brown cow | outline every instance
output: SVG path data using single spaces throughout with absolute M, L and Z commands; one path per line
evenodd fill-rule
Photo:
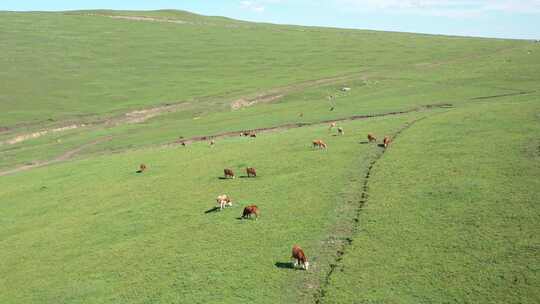
M 313 143 L 313 148 L 326 149 L 327 147 L 327 145 L 321 140 L 314 140 Z
M 337 124 L 336 122 L 332 122 L 329 126 L 329 130 L 331 130 L 338 125 Z
M 233 171 L 231 170 L 233 169 L 224 169 L 224 174 L 225 178 L 229 178 L 229 177 L 234 179 L 235 177 L 235 175 Z
M 388 146 L 391 142 L 391 138 L 389 136 L 385 136 L 383 140 L 384 147 L 387 148 Z
M 306 256 L 303 251 L 298 245 L 294 245 L 292 249 L 292 257 L 290 258 L 294 259 L 294 267 L 297 267 L 299 264 L 303 269 L 308 270 L 309 264 L 309 263 Z
M 257 176 L 256 171 L 256 169 L 252 167 L 248 167 L 247 169 L 246 167 L 246 172 L 248 177 L 252 177 L 251 176 L 255 177 Z
M 371 133 L 368 133 L 367 137 L 369 142 L 376 142 L 377 138 Z
M 249 205 L 244 208 L 243 213 L 241 217 L 243 219 L 251 218 L 253 216 L 251 215 L 255 215 L 257 220 L 260 215 L 260 212 L 257 206 L 255 205 Z
M 139 169 L 137 172 L 137 173 L 141 173 L 145 171 L 147 168 L 148 167 L 144 164 L 140 164 Z
M 229 196 L 225 194 L 221 194 L 223 195 L 219 195 L 216 200 L 219 206 L 220 206 L 220 210 L 221 210 L 228 206 L 232 206 L 232 202 Z

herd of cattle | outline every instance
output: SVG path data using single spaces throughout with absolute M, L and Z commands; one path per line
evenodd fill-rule
M 308 270 L 309 264 L 307 257 L 301 247 L 294 245 L 292 249 L 292 259 L 294 260 L 293 267 L 299 266 L 303 269 Z M 259 219 L 260 213 L 258 206 L 254 205 L 249 205 L 244 207 L 241 218 L 246 219 L 252 218 L 252 216 L 255 216 L 255 220 Z M 217 196 L 216 200 L 219 211 L 233 205 L 231 198 L 225 194 Z M 327 144 L 318 138 L 312 142 L 314 148 L 323 149 L 327 149 Z M 227 167 L 224 171 L 224 179 L 233 179 L 236 177 L 234 171 Z M 252 167 L 248 167 L 246 170 L 247 177 L 257 177 L 256 169 Z M 330 124 L 329 131 L 336 127 L 337 127 L 338 135 L 344 135 L 344 131 L 342 127 L 338 127 L 335 122 Z M 386 149 L 391 142 L 391 138 L 385 135 L 382 146 Z M 370 132 L 367 137 L 369 143 L 377 142 L 377 138 Z M 137 173 L 142 173 L 146 171 L 148 167 L 144 164 L 141 164 Z M 242 132 L 240 135 L 252 137 L 256 137 L 256 134 L 251 132 Z M 215 141 L 211 140 L 209 145 L 214 146 L 215 145 Z

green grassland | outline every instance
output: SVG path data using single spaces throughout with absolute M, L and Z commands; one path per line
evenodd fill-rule
M 112 11 L 79 11 L 60 13 L 24 13 L 0 12 L 0 206 L 0 303 L 501 303 L 539 303 L 539 265 L 540 137 L 540 44 L 527 41 L 440 36 L 249 23 L 220 17 L 205 17 L 185 12 L 167 10 L 150 12 Z M 204 140 L 184 147 L 173 143 L 179 140 L 243 130 L 301 124 L 307 125 L 261 133 L 254 139 L 233 135 L 219 138 L 213 148 Z M 308 272 L 289 268 L 290 249 L 295 242 L 303 246 L 313 265 Z M 138 122 L 125 122 L 126 113 L 166 105 L 175 107 Z M 231 167 L 241 176 L 246 166 L 257 167 L 259 178 L 220 179 L 224 168 Z M 389 150 L 365 142 L 366 133 L 396 136 Z M 263 212 L 259 220 L 239 220 L 243 205 L 257 204 Z M 214 208 L 216 195 L 231 194 L 235 205 L 223 211 L 206 212 Z M 46 135 L 12 144 L 10 138 L 49 129 Z M 329 143 L 328 151 L 313 150 L 310 141 L 319 138 Z M 249 106 L 233 109 L 230 104 L 240 99 L 249 100 L 261 98 Z M 55 163 L 5 175 L 1 175 L 23 165 Z M 332 119 L 346 130 L 342 137 L 327 128 Z M 74 124 L 80 127 L 55 133 L 49 130 Z M 379 115 L 357 120 L 339 120 L 356 115 Z M 141 162 L 150 168 L 143 174 L 134 173 Z

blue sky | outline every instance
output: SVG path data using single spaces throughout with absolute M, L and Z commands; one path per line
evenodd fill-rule
M 310 0 L 153 0 L 0 0 L 0 10 L 15 10 L 19 11 L 36 10 L 65 10 L 98 8 L 139 10 L 171 8 L 186 10 L 207 15 L 220 15 L 244 20 L 291 24 L 328 26 L 367 29 L 428 33 L 507 38 L 540 39 L 540 0 Z

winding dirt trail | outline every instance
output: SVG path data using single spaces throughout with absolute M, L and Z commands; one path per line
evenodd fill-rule
M 356 212 L 352 222 L 353 226 L 350 232 L 351 235 L 342 238 L 342 242 L 337 242 L 335 248 L 336 252 L 334 261 L 330 262 L 330 269 L 326 275 L 314 296 L 314 303 L 319 304 L 324 303 L 327 289 L 333 274 L 340 268 L 343 257 L 348 249 L 352 244 L 354 235 L 359 231 L 360 215 L 369 198 L 369 182 L 373 169 L 377 163 L 383 156 L 387 150 L 387 148 L 380 148 L 380 150 L 371 161 L 368 166 L 362 182 L 362 192 L 356 208 Z M 423 116 L 405 124 L 394 133 L 391 136 L 393 142 L 405 131 L 418 122 L 427 118 L 429 116 Z
M 236 137 L 241 135 L 245 132 L 258 134 L 259 133 L 266 133 L 286 130 L 290 129 L 324 124 L 328 124 L 334 122 L 338 122 L 358 120 L 381 117 L 390 116 L 401 115 L 410 113 L 442 108 L 452 108 L 454 105 L 447 103 L 439 103 L 437 104 L 433 104 L 421 106 L 406 110 L 371 114 L 357 115 L 351 116 L 328 120 L 324 120 L 313 122 L 305 122 L 291 123 L 270 127 L 232 131 L 220 133 L 211 135 L 199 136 L 184 139 L 180 139 L 170 143 L 164 144 L 164 146 L 175 146 L 183 143 L 186 144 L 214 139 L 218 139 L 230 137 Z
M 163 115 L 176 112 L 190 106 L 191 102 L 182 101 L 165 104 L 134 110 L 118 115 L 104 119 L 98 119 L 94 121 L 83 123 L 71 122 L 67 124 L 49 128 L 45 128 L 28 133 L 17 134 L 12 137 L 0 142 L 0 146 L 5 145 L 12 145 L 51 134 L 58 133 L 81 128 L 102 127 L 115 127 L 130 124 L 144 123 L 150 119 Z M 301 91 L 310 88 L 334 84 L 345 81 L 349 81 L 357 79 L 366 79 L 360 72 L 355 72 L 329 77 L 305 81 L 248 94 L 244 96 L 235 98 L 231 97 L 225 99 L 231 99 L 230 108 L 234 110 L 255 105 L 261 103 L 267 103 L 274 102 L 292 93 Z M 10 130 L 9 128 L 0 128 L 2 131 L 6 132 Z M 218 97 L 208 97 L 208 99 L 222 99 Z
M 45 161 L 41 161 L 35 162 L 31 164 L 21 166 L 11 169 L 3 171 L 0 171 L 0 176 L 8 175 L 41 167 L 56 163 L 67 161 L 71 159 L 83 150 L 87 148 L 113 139 L 111 136 L 106 136 L 108 137 L 101 138 L 85 144 L 74 149 L 69 150 L 60 155 L 53 159 Z
M 357 115 L 329 120 L 323 120 L 314 122 L 298 123 L 291 123 L 270 127 L 247 130 L 225 132 L 211 135 L 193 137 L 179 140 L 161 145 L 163 147 L 167 147 L 181 145 L 182 143 L 187 144 L 204 141 L 212 139 L 217 139 L 231 137 L 236 137 L 240 135 L 244 132 L 257 133 L 265 133 L 282 131 L 290 129 L 317 125 L 328 124 L 332 122 L 348 121 L 399 115 L 442 108 L 449 108 L 454 107 L 450 104 L 443 103 L 437 104 L 426 105 L 406 110 L 373 114 Z M 77 154 L 88 147 L 93 146 L 106 141 L 112 140 L 112 136 L 108 136 L 93 141 L 79 147 L 65 152 L 59 156 L 51 160 L 45 161 L 41 161 L 7 170 L 0 172 L 0 176 L 12 174 L 37 168 L 56 163 L 67 161 L 71 159 Z

